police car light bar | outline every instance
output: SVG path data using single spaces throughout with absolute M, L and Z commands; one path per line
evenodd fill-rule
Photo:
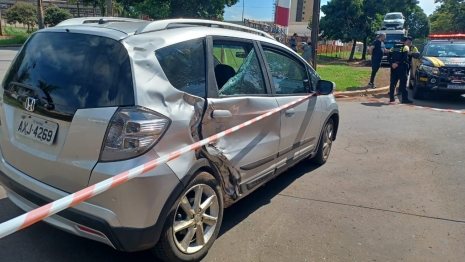
M 458 33 L 460 34 L 433 34 L 429 35 L 429 38 L 432 39 L 456 39 L 461 38 L 465 39 L 465 34 L 464 34 Z

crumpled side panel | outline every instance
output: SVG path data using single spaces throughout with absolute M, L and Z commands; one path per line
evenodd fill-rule
M 220 173 L 223 183 L 223 187 L 227 196 L 234 200 L 241 196 L 245 192 L 241 192 L 239 185 L 244 182 L 254 178 L 264 172 L 269 172 L 279 147 L 280 133 L 280 114 L 275 114 L 252 125 L 246 127 L 220 139 L 208 145 L 204 153 L 207 158 L 213 163 Z M 213 99 L 209 99 L 205 114 L 202 123 L 202 132 L 203 138 L 219 133 L 236 125 L 243 123 L 268 111 L 277 107 L 277 102 L 275 98 L 271 97 L 228 97 L 230 98 Z M 222 110 L 229 111 L 232 116 L 224 118 L 213 118 L 212 113 L 216 110 Z M 268 159 L 265 163 L 262 159 Z M 252 166 L 250 169 L 245 167 Z
M 171 119 L 171 124 L 168 130 L 163 137 L 153 149 L 159 155 L 165 155 L 181 148 L 192 144 L 199 141 L 199 127 L 201 120 L 205 99 L 181 92 L 170 84 L 155 55 L 155 50 L 165 44 L 163 39 L 158 38 L 152 34 L 142 35 L 133 36 L 123 41 L 123 44 L 127 47 L 133 67 L 133 73 L 136 89 L 136 104 L 145 107 L 163 115 Z M 197 160 L 195 152 L 189 152 L 172 161 L 166 163 L 181 181 L 193 163 Z

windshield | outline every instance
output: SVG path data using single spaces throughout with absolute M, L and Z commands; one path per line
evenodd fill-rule
M 465 43 L 436 43 L 428 46 L 426 50 L 426 56 L 441 57 L 465 57 Z
M 402 15 L 400 14 L 388 14 L 387 16 L 386 14 L 385 20 L 390 20 L 403 19 Z
M 386 35 L 385 43 L 386 42 L 400 42 L 403 36 L 402 34 L 390 34 Z

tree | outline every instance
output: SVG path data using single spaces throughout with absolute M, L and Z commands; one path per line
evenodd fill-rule
M 161 19 L 163 19 L 169 17 L 170 13 L 170 6 L 168 2 L 161 3 L 159 4 L 152 0 L 146 0 L 142 2 L 135 5 L 135 10 L 139 11 L 139 12 L 149 16 L 151 18 L 156 20 Z
M 422 39 L 427 38 L 430 32 L 430 23 L 428 18 L 421 7 L 417 6 L 416 7 L 413 13 L 411 13 L 406 21 L 406 25 L 408 26 L 409 30 L 409 34 L 412 38 L 417 39 Z
M 150 7 L 150 10 L 148 9 L 143 10 L 143 14 L 150 13 L 156 14 L 156 17 L 169 18 L 177 18 L 181 17 L 186 18 L 199 18 L 223 20 L 223 17 L 225 6 L 229 7 L 237 3 L 240 0 L 121 0 L 119 1 L 123 6 L 130 7 L 136 7 L 139 3 L 146 7 Z M 160 11 L 163 13 L 156 13 Z
M 45 10 L 45 16 L 44 23 L 48 26 L 54 26 L 63 21 L 69 19 L 73 17 L 71 13 L 65 9 L 52 5 Z
M 363 34 L 363 38 L 360 38 L 363 42 L 362 61 L 366 59 L 367 48 L 368 46 L 368 41 L 371 40 L 380 27 L 384 16 L 388 9 L 383 1 L 375 0 L 364 0 L 362 8 L 362 15 L 359 22 L 360 30 Z
M 431 26 L 431 30 L 436 33 L 465 32 L 465 0 L 435 0 L 435 3 L 439 3 L 440 5 L 436 10 L 430 17 Z
M 311 16 L 310 16 L 308 24 L 307 29 L 312 30 L 313 21 L 313 17 Z
M 37 11 L 36 7 L 31 4 L 27 3 L 19 2 L 13 6 L 6 11 L 5 14 L 5 20 L 10 24 L 21 23 L 28 26 L 28 32 L 30 32 L 33 27 L 37 24 Z
M 320 20 L 320 26 L 321 30 L 324 30 L 326 37 L 340 40 L 344 42 L 353 42 L 352 50 L 348 61 L 353 61 L 354 54 L 357 40 L 364 38 L 364 33 L 360 31 L 360 18 L 362 15 L 362 10 L 363 0 L 331 0 L 325 5 L 321 7 L 321 11 L 326 15 Z

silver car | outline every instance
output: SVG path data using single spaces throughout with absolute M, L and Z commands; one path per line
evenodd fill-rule
M 45 219 L 50 224 L 70 233 L 101 242 L 123 251 L 153 250 L 164 261 L 197 261 L 204 257 L 218 235 L 223 217 L 223 210 L 299 162 L 325 164 L 338 129 L 339 119 L 338 107 L 333 96 L 334 83 L 322 79 L 300 56 L 265 33 L 236 25 L 213 21 L 179 20 L 143 21 L 61 26 L 40 30 L 31 36 L 14 59 L 1 85 L 0 118 L 0 180 L 12 202 L 28 211 L 130 169 L 216 134 L 295 100 L 312 94 L 311 98 L 228 135 L 196 151 L 187 153 L 118 187 L 113 188 L 84 202 Z

